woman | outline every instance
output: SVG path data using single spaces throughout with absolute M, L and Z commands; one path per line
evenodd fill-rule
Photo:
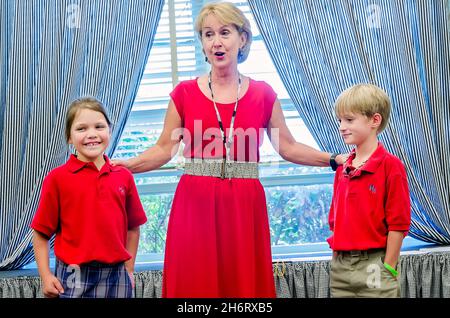
M 156 145 L 136 157 L 126 161 L 115 161 L 135 173 L 156 169 L 169 161 L 176 152 L 181 137 L 186 146 L 183 153 L 186 160 L 185 173 L 181 178 L 174 197 L 169 221 L 166 245 L 163 284 L 163 297 L 275 297 L 270 238 L 267 210 L 264 190 L 258 178 L 259 147 L 262 142 L 262 133 L 266 130 L 275 148 L 284 159 L 299 164 L 317 166 L 329 166 L 331 154 L 318 151 L 295 141 L 285 123 L 280 103 L 271 87 L 266 83 L 253 80 L 239 73 L 237 65 L 247 59 L 252 39 L 250 24 L 242 12 L 231 3 L 215 3 L 205 5 L 198 16 L 195 27 L 201 41 L 206 60 L 211 64 L 211 73 L 181 83 L 172 91 L 162 133 Z M 339 155 L 336 160 L 341 164 L 344 158 Z

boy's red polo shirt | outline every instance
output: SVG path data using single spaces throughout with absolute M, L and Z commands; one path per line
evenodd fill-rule
M 31 227 L 49 237 L 56 233 L 55 246 L 55 256 L 66 264 L 81 264 L 93 261 L 108 263 L 116 263 L 128 260 L 132 256 L 126 251 L 127 230 L 146 223 L 147 219 L 139 198 L 132 174 L 124 168 L 110 165 L 109 160 L 105 155 L 106 162 L 99 172 L 94 164 L 80 161 L 72 154 L 68 161 L 63 165 L 52 170 L 44 180 L 39 205 Z
M 364 166 L 360 169 L 348 173 L 352 161 L 355 156 L 355 151 L 353 150 L 347 163 L 337 168 L 334 184 L 333 197 L 329 217 L 330 230 L 334 232 L 328 240 L 331 248 L 336 251 L 363 250 L 386 247 L 388 231 L 395 231 L 408 232 L 410 224 L 410 199 L 405 168 L 399 159 L 386 151 L 380 142 L 378 147 Z

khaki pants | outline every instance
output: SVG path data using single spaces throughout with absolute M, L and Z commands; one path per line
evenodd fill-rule
M 399 276 L 395 277 L 383 266 L 384 260 L 385 250 L 370 250 L 366 251 L 338 252 L 333 253 L 333 258 L 331 264 L 330 283 L 331 297 L 335 298 L 348 297 L 392 298 L 400 298 L 400 287 Z M 396 271 L 400 272 L 399 267 Z

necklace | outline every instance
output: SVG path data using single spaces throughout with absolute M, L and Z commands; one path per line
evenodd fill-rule
M 365 165 L 365 163 L 369 160 L 367 159 L 364 161 L 356 167 L 355 166 L 355 170 L 357 170 L 361 168 L 361 167 Z
M 242 79 L 241 78 L 241 74 L 239 74 L 238 85 L 236 100 L 231 120 L 230 125 L 228 138 L 226 135 L 223 126 L 222 120 L 216 104 L 212 88 L 211 73 L 209 71 L 208 81 L 208 85 L 211 95 L 216 114 L 218 121 L 221 133 L 223 143 L 226 151 L 226 155 L 222 162 L 221 173 L 221 178 L 224 179 L 225 177 L 226 160 L 231 160 L 230 155 L 230 151 L 233 141 L 233 135 L 234 123 L 237 111 Z
M 343 171 L 344 175 L 347 176 L 353 176 L 361 168 L 362 168 L 369 159 L 364 160 L 362 163 L 355 167 L 354 165 L 353 167 L 353 161 L 352 164 L 346 167 Z

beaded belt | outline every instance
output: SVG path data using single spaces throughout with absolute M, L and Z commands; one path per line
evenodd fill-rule
M 223 179 L 228 178 L 243 178 L 258 179 L 259 177 L 258 162 L 248 162 L 228 161 L 217 159 L 190 159 L 192 160 L 186 159 L 184 170 L 185 174 L 199 176 L 206 176 L 219 177 Z

